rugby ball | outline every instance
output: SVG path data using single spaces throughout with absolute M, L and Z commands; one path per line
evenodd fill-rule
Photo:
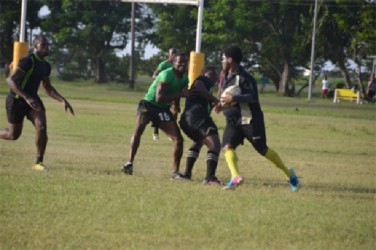
M 230 94 L 234 96 L 241 94 L 241 90 L 239 86 L 237 85 L 233 85 L 225 89 L 221 95 L 220 102 L 222 107 L 228 107 L 236 105 L 236 102 L 233 101 L 230 103 L 225 102 L 223 98 L 224 97 L 228 94 Z

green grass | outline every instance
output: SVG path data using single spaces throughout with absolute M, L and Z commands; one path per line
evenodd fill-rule
M 205 174 L 205 157 L 206 149 L 202 151 L 194 170 L 192 182 L 175 182 L 170 180 L 172 144 L 163 134 L 159 141 L 153 141 L 150 125 L 146 130 L 134 166 L 134 176 L 125 176 L 120 171 L 121 165 L 125 162 L 129 147 L 129 141 L 134 128 L 137 103 L 144 93 L 139 91 L 147 86 L 131 91 L 124 85 L 99 85 L 87 83 L 64 83 L 57 81 L 55 86 L 72 103 L 76 113 L 75 117 L 65 114 L 62 105 L 49 98 L 43 97 L 47 110 L 49 141 L 45 158 L 49 171 L 44 173 L 35 173 L 30 168 L 35 160 L 34 129 L 29 122 L 25 121 L 23 134 L 18 141 L 0 141 L 0 249 L 376 249 L 376 204 L 375 200 L 376 188 L 376 113 L 375 106 L 368 104 L 358 105 L 348 102 L 334 104 L 329 100 L 314 98 L 310 103 L 304 98 L 284 98 L 268 93 L 260 97 L 265 116 L 269 146 L 276 150 L 287 164 L 295 166 L 303 184 L 299 193 L 292 193 L 281 172 L 256 153 L 248 143 L 237 150 L 241 172 L 247 179 L 246 183 L 234 191 L 224 191 L 217 187 L 203 186 L 200 182 Z M 0 87 L 0 127 L 7 126 L 4 104 L 6 88 L 2 81 Z M 230 173 L 221 154 L 217 174 L 224 181 L 228 181 Z M 222 134 L 224 125 L 223 116 L 214 114 L 214 118 Z M 186 163 L 183 157 L 182 170 Z M 190 142 L 186 140 L 186 149 Z

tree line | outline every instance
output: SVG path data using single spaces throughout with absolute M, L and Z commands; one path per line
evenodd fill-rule
M 206 0 L 204 4 L 204 13 L 202 33 L 202 51 L 205 55 L 207 63 L 216 65 L 220 63 L 221 50 L 226 44 L 235 43 L 242 47 L 245 55 L 245 67 L 256 69 L 260 72 L 267 75 L 274 83 L 278 91 L 284 95 L 290 95 L 296 67 L 309 68 L 312 38 L 314 7 L 315 0 L 281 0 L 277 1 L 263 0 Z M 60 77 L 68 80 L 76 78 L 92 78 L 99 83 L 110 81 L 127 82 L 130 56 L 119 56 L 119 52 L 126 48 L 130 38 L 131 20 L 131 3 L 124 3 L 118 0 L 98 1 L 76 0 L 28 0 L 27 13 L 27 38 L 31 44 L 34 33 L 37 28 L 51 40 L 53 53 L 49 59 L 58 70 Z M 347 63 L 348 59 L 353 60 L 359 69 L 366 66 L 371 67 L 367 56 L 376 54 L 376 0 L 319 0 L 316 36 L 315 71 L 319 72 L 328 59 L 340 69 L 347 87 L 351 88 L 355 83 L 351 80 Z M 135 57 L 138 74 L 151 74 L 158 62 L 165 59 L 165 51 L 171 47 L 175 47 L 187 53 L 195 49 L 197 17 L 197 6 L 183 5 L 147 4 L 137 3 L 135 12 L 136 30 L 136 40 Z M 21 0 L 1 0 L 0 5 L 0 28 L 1 34 L 0 63 L 5 64 L 12 60 L 13 42 L 18 39 Z M 144 49 L 149 42 L 161 50 L 159 54 L 147 60 L 143 59 Z M 42 16 L 39 11 L 43 6 L 49 10 L 49 14 Z

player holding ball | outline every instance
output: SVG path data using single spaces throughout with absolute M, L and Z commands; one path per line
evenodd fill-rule
M 256 151 L 272 162 L 277 167 L 283 171 L 293 191 L 298 191 L 300 187 L 299 180 L 293 168 L 287 168 L 276 152 L 267 146 L 264 119 L 263 113 L 259 102 L 257 86 L 256 80 L 248 73 L 244 69 L 240 64 L 243 58 L 242 51 L 238 46 L 232 45 L 222 50 L 222 68 L 226 73 L 225 81 L 222 89 L 221 102 L 221 108 L 217 107 L 217 111 L 222 109 L 226 119 L 226 126 L 223 133 L 222 148 L 227 164 L 231 172 L 232 179 L 226 185 L 223 189 L 233 189 L 244 182 L 243 178 L 239 173 L 237 162 L 236 148 L 246 139 L 251 143 Z M 231 91 L 225 91 L 228 88 L 237 85 L 241 89 L 241 94 L 231 94 Z

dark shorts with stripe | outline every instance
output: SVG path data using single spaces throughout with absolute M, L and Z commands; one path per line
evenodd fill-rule
M 138 108 L 138 115 L 142 116 L 146 116 L 151 122 L 153 127 L 159 127 L 159 123 L 164 122 L 175 122 L 175 120 L 169 108 L 161 108 L 157 106 L 156 106 L 149 102 L 142 99 L 139 103 Z
M 259 124 L 255 123 L 252 120 L 250 124 L 242 125 L 235 125 L 231 123 L 227 122 L 223 135 L 222 144 L 224 146 L 230 144 L 234 149 L 241 144 L 244 144 L 244 139 L 247 139 L 259 153 L 264 154 L 268 148 L 266 142 L 266 136 L 265 127 L 263 123 Z
M 26 116 L 33 110 L 27 103 L 23 98 L 18 97 L 18 98 L 12 94 L 8 94 L 6 100 L 6 110 L 7 114 L 8 122 L 14 124 L 21 123 L 25 117 Z M 39 96 L 37 97 L 32 97 L 38 101 L 43 111 L 45 111 L 45 108 L 43 103 Z
M 180 127 L 185 134 L 191 139 L 195 142 L 201 142 L 205 137 L 213 135 L 218 135 L 218 131 L 217 127 L 214 122 L 210 116 L 206 117 L 188 117 L 184 115 L 186 114 L 182 114 L 180 121 L 179 120 Z

